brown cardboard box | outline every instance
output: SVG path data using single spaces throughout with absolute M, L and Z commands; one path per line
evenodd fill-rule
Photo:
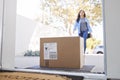
M 84 61 L 84 52 L 83 54 L 84 50 L 83 43 L 83 38 L 77 37 L 55 37 L 53 38 L 40 38 L 40 66 L 42 67 L 57 68 L 70 68 L 79 69 L 83 67 Z

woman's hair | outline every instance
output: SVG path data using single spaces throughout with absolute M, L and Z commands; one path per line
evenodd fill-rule
M 84 13 L 84 17 L 86 17 L 86 15 L 85 11 L 83 10 L 80 10 L 77 17 L 76 21 L 79 22 L 80 16 L 81 11 L 83 11 Z

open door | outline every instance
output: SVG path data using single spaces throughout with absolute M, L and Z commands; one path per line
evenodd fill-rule
M 107 73 L 107 78 L 115 78 L 119 79 L 120 77 L 120 72 L 119 68 L 120 64 L 119 57 L 120 56 L 119 51 L 119 40 L 120 42 L 119 35 L 119 27 L 120 23 L 119 21 L 120 15 L 119 17 L 120 11 L 118 10 L 120 1 L 118 0 L 103 0 L 104 2 L 104 22 L 105 30 L 104 30 L 106 46 L 105 50 L 107 59 L 108 60 L 104 63 L 108 66 L 105 69 L 105 70 Z M 5 20 L 3 27 L 4 27 L 3 31 L 3 35 L 2 50 L 2 57 L 0 53 L 0 67 L 2 62 L 2 69 L 14 69 L 14 64 L 15 42 L 15 32 L 16 24 L 15 26 L 16 16 L 16 0 L 4 0 L 5 2 L 4 7 L 5 5 L 4 16 L 4 22 Z M 1 41 L 2 23 L 3 18 L 2 20 L 3 4 L 3 0 L 0 0 L 0 45 L 1 45 Z M 0 47 L 0 51 L 1 53 L 1 46 Z M 84 75 L 85 77 L 85 74 Z

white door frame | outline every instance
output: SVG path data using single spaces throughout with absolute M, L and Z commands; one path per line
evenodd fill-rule
M 4 10 L 3 12 L 4 8 L 4 4 L 3 0 L 0 0 L 0 70 L 2 66 L 2 40 L 3 34 L 2 36 L 3 29 L 2 31 L 3 27 L 2 29 L 3 25 L 3 23 L 4 19 L 3 21 L 4 17 L 3 19 L 4 13 L 3 14 Z
M 3 4 L 3 10 L 2 10 L 4 14 L 2 16 L 3 20 L 2 18 L 2 36 L 3 34 L 2 39 L 2 46 L 1 50 L 2 54 L 1 58 L 2 56 L 1 61 L 2 65 L 2 69 L 14 69 L 14 63 L 15 49 L 15 35 L 16 21 L 16 0 L 1 0 L 4 1 Z

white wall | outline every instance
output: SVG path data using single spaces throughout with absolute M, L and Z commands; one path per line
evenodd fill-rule
M 2 45 L 3 43 L 2 48 L 2 68 L 5 69 L 13 69 L 14 67 L 14 61 L 15 47 L 15 31 L 16 23 L 15 25 L 16 19 L 16 0 L 4 0 L 5 4 L 4 2 L 5 6 L 4 4 L 4 21 L 3 28 L 4 26 L 3 31 L 3 40 Z
M 15 44 L 16 42 L 15 50 L 15 54 L 18 55 L 23 55 L 23 52 L 24 54 L 27 49 L 28 51 L 30 41 L 32 37 L 34 31 L 36 27 L 36 25 L 35 21 L 34 21 L 30 19 L 20 15 L 16 15 L 16 40 Z
M 105 21 L 105 29 L 104 34 L 105 32 L 105 37 L 106 41 L 105 39 L 106 44 L 107 62 L 107 77 L 110 78 L 116 78 L 120 79 L 120 60 L 119 62 L 120 58 L 120 35 L 119 37 L 120 31 L 120 9 L 119 11 L 120 4 L 120 0 L 104 0 L 104 5 Z

